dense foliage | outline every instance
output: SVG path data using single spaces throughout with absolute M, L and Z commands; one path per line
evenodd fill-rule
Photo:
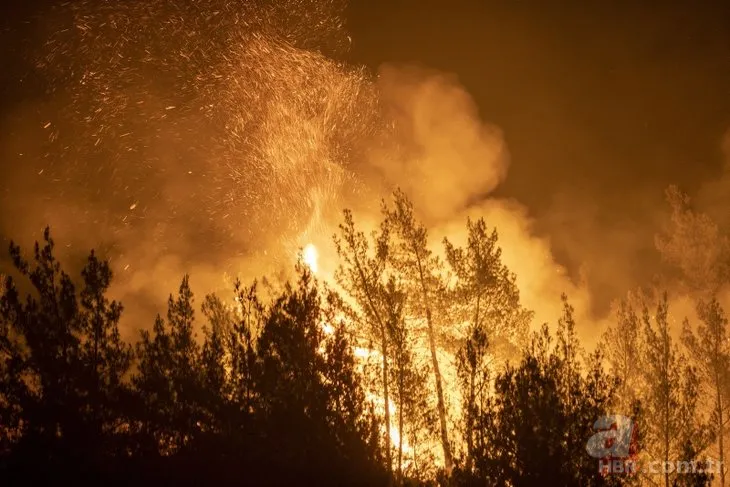
M 595 353 L 584 352 L 577 337 L 574 311 L 564 295 L 562 319 L 530 334 L 531 313 L 521 306 L 514 275 L 502 264 L 497 234 L 481 220 L 468 222 L 464 247 L 445 240 L 443 262 L 428 247 L 426 229 L 416 221 L 409 201 L 398 192 L 392 207 L 384 202 L 382 226 L 370 238 L 357 228 L 353 215 L 347 211 L 336 242 L 342 265 L 337 275 L 340 294 L 317 281 L 306 265 L 297 264 L 294 280 L 266 299 L 256 286 L 236 284 L 232 301 L 207 295 L 198 309 L 186 275 L 168 303 L 167 313 L 142 330 L 134 345 L 122 340 L 119 327 L 123 306 L 107 297 L 112 278 L 111 266 L 92 251 L 77 281 L 64 272 L 54 254 L 54 244 L 48 229 L 30 261 L 11 243 L 10 253 L 15 269 L 0 287 L 0 473 L 4 485 L 96 484 L 141 485 L 457 485 L 572 486 L 633 484 L 648 481 L 648 474 L 606 475 L 585 449 L 597 418 L 611 413 L 631 416 L 640 427 L 641 453 L 650 459 L 699 461 L 719 447 L 718 458 L 723 460 L 730 358 L 726 342 L 727 318 L 715 297 L 698 297 L 698 328 L 685 321 L 680 348 L 669 329 L 667 297 L 631 296 L 617 307 L 616 320 Z M 670 473 L 650 479 L 666 485 L 706 485 L 713 475 Z M 443 370 L 454 369 L 451 384 Z M 366 360 L 355 351 L 369 349 Z

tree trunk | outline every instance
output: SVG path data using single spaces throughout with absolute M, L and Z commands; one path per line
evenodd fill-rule
M 448 438 L 448 434 L 446 420 L 446 412 L 445 403 L 443 395 L 442 379 L 441 375 L 436 351 L 436 347 L 434 333 L 429 311 L 427 315 L 429 335 L 429 342 L 436 386 L 437 398 L 437 406 L 439 417 L 441 437 L 441 441 L 444 455 L 444 461 L 447 472 L 451 471 L 453 466 L 453 462 Z
M 103 322 L 98 310 L 92 318 L 93 334 L 93 339 L 94 343 L 93 348 L 93 391 L 91 392 L 92 404 L 92 410 L 93 432 L 96 441 L 101 436 L 102 428 L 100 418 L 100 414 L 101 400 L 100 395 L 101 393 L 100 388 L 101 384 L 99 368 L 100 363 L 99 352 Z
M 414 248 L 419 275 L 423 304 L 426 314 L 427 323 L 432 364 L 437 396 L 437 406 L 439 418 L 442 448 L 444 455 L 444 463 L 446 471 L 450 473 L 453 467 L 453 461 L 448 436 L 446 417 L 446 410 L 443 392 L 442 379 L 437 355 L 435 335 L 429 298 L 422 263 L 418 251 Z
M 724 454 L 724 416 L 723 411 L 724 406 L 722 399 L 720 378 L 716 375 L 716 387 L 717 401 L 718 423 L 718 439 L 720 470 L 720 483 L 721 487 L 725 487 L 725 477 Z
M 402 369 L 399 373 L 399 386 L 398 423 L 399 439 L 398 452 L 398 479 L 402 484 L 402 464 L 403 442 L 403 431 L 404 413 L 403 411 L 404 395 L 403 372 Z
M 475 420 L 474 415 L 476 409 L 475 404 L 476 399 L 475 396 L 475 376 L 476 372 L 473 368 L 470 372 L 468 400 L 467 405 L 466 437 L 467 445 L 467 462 L 466 466 L 467 472 L 471 472 L 473 461 L 473 439 L 474 429 L 473 425 Z
M 355 264 L 368 305 L 372 313 L 379 328 L 381 337 L 381 347 L 383 370 L 382 369 L 383 379 L 384 417 L 386 430 L 385 435 L 386 439 L 385 443 L 386 447 L 386 464 L 389 477 L 388 484 L 392 483 L 392 461 L 390 431 L 389 393 L 388 380 L 388 358 L 387 335 L 386 325 L 378 312 L 373 299 L 373 291 L 370 287 L 367 279 L 359 261 L 355 258 Z
M 478 372 L 477 367 L 477 361 L 469 364 L 470 371 L 468 398 L 468 406 L 466 418 L 467 461 L 466 468 L 470 473 L 473 463 L 474 437 L 473 439 L 474 431 L 475 413 L 476 409 L 475 379 Z M 480 325 L 481 297 L 481 292 L 479 291 L 476 297 L 476 302 L 473 327 L 475 332 Z M 468 340 L 474 340 L 471 336 Z
M 717 394 L 717 415 L 718 419 L 717 423 L 718 449 L 718 454 L 720 462 L 720 486 L 725 487 L 725 420 L 723 412 L 724 405 L 722 402 L 722 393 L 720 379 L 717 373 L 715 375 L 715 391 Z
M 418 463 L 417 462 L 417 439 L 416 434 L 412 431 L 411 438 L 412 451 L 413 471 L 417 480 L 420 479 Z
M 390 427 L 389 395 L 388 378 L 388 359 L 387 338 L 385 328 L 383 325 L 381 328 L 381 350 L 383 358 L 383 388 L 384 410 L 385 430 L 386 464 L 389 476 L 392 470 L 391 448 Z

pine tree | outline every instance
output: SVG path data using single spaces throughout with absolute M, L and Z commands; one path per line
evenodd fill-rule
M 572 308 L 564 301 L 564 314 L 558 326 L 558 339 L 555 345 L 546 325 L 533 338 L 519 366 L 510 365 L 496 378 L 493 410 L 490 421 L 488 451 L 480 460 L 483 480 L 491 485 L 563 485 L 568 486 L 605 485 L 611 481 L 601 476 L 594 459 L 585 456 L 585 442 L 592 432 L 591 427 L 596 419 L 605 414 L 616 384 L 614 380 L 602 371 L 600 356 L 591 357 L 582 365 L 580 351 L 573 330 Z
M 376 343 L 381 356 L 382 396 L 384 407 L 385 450 L 386 470 L 392 472 L 392 460 L 390 434 L 391 425 L 390 410 L 390 393 L 389 389 L 390 377 L 390 356 L 387 318 L 390 313 L 384 291 L 390 246 L 390 233 L 386 225 L 381 225 L 380 231 L 372 233 L 373 250 L 364 233 L 356 229 L 352 213 L 348 210 L 344 210 L 344 221 L 340 226 L 340 235 L 335 237 L 336 249 L 342 263 L 336 274 L 337 282 L 355 302 L 360 313 L 353 313 L 356 323 L 362 323 Z
M 685 360 L 679 353 L 673 341 L 669 325 L 667 293 L 664 293 L 652 318 L 646 306 L 643 311 L 644 345 L 644 361 L 645 380 L 647 387 L 643 401 L 647 416 L 654 419 L 647 425 L 646 443 L 649 455 L 664 462 L 675 461 L 682 452 L 685 444 L 690 444 L 699 451 L 705 447 L 707 442 L 706 427 L 697 416 L 696 399 L 698 383 L 695 370 L 690 366 L 683 365 Z M 665 487 L 668 487 L 675 474 L 667 471 L 663 474 Z
M 674 186 L 667 188 L 666 197 L 671 209 L 671 219 L 664 232 L 656 237 L 656 246 L 665 262 L 680 273 L 679 279 L 689 291 L 705 297 L 714 295 L 723 284 L 727 283 L 730 278 L 730 240 L 717 223 L 705 214 L 694 210 L 691 206 L 689 197 Z
M 205 417 L 203 423 L 204 433 L 208 436 L 214 436 L 223 432 L 222 420 L 229 415 L 227 409 L 230 396 L 230 383 L 226 371 L 226 357 L 225 338 L 232 324 L 232 315 L 219 298 L 213 295 L 207 295 L 201 307 L 202 314 L 208 319 L 208 324 L 203 327 L 204 341 L 201 351 L 201 398 L 203 413 Z
M 207 295 L 201 308 L 202 313 L 208 320 L 208 325 L 203 327 L 204 341 L 201 353 L 201 358 L 204 387 L 213 395 L 220 397 L 228 396 L 227 385 L 227 379 L 225 367 L 225 345 L 224 340 L 232 325 L 233 318 L 230 312 L 216 295 Z
M 121 305 L 105 298 L 113 275 L 107 263 L 98 259 L 92 251 L 82 272 L 83 285 L 79 293 L 54 255 L 54 243 L 46 227 L 43 246 L 36 242 L 33 266 L 24 259 L 18 246 L 11 244 L 10 254 L 19 276 L 30 281 L 32 291 L 23 301 L 13 279 L 7 278 L 0 301 L 0 368 L 2 383 L 0 410 L 12 436 L 15 469 L 42 483 L 38 475 L 47 474 L 61 479 L 79 474 L 93 476 L 108 468 L 113 468 L 114 456 L 119 453 L 117 435 L 124 427 L 125 415 L 122 409 L 128 392 L 123 379 L 129 367 L 131 358 L 129 346 L 121 341 L 118 325 L 122 309 Z
M 616 309 L 616 324 L 608 329 L 604 334 L 600 346 L 606 357 L 607 363 L 612 374 L 619 379 L 620 385 L 615 398 L 616 404 L 624 414 L 628 414 L 640 396 L 643 385 L 643 372 L 641 354 L 641 350 L 643 335 L 640 319 L 630 302 L 632 298 L 630 295 L 629 300 L 624 299 L 619 302 Z
M 132 358 L 131 347 L 122 341 L 119 329 L 119 322 L 123 308 L 120 303 L 108 300 L 105 295 L 112 281 L 112 272 L 107 262 L 100 261 L 92 251 L 82 272 L 84 285 L 80 293 L 82 346 L 80 359 L 82 366 L 86 372 L 90 419 L 94 435 L 101 436 L 107 433 L 106 428 L 118 428 L 121 424 L 114 424 L 118 419 L 120 404 L 128 395 L 127 386 L 123 379 L 130 367 Z
M 310 272 L 301 265 L 298 269 L 299 280 L 295 286 L 287 284 L 281 296 L 275 300 L 267 314 L 257 346 L 261 369 L 258 385 L 262 408 L 259 418 L 264 423 L 267 436 L 263 447 L 270 449 L 270 459 L 275 459 L 281 471 L 276 473 L 287 483 L 319 484 L 370 483 L 375 473 L 370 458 L 366 440 L 368 429 L 363 421 L 362 394 L 355 372 L 351 347 L 345 336 L 342 324 L 337 324 L 332 336 L 326 336 L 321 325 L 326 316 L 317 286 Z
M 244 289 L 240 282 L 236 282 L 234 292 L 239 309 L 234 319 L 234 324 L 227 334 L 226 347 L 231 365 L 231 394 L 233 402 L 237 405 L 238 415 L 242 420 L 243 424 L 238 425 L 239 428 L 250 429 L 253 415 L 257 407 L 257 395 L 258 359 L 256 349 L 256 341 L 263 326 L 264 314 L 264 307 L 259 298 L 256 281 Z
M 194 302 L 188 279 L 184 278 L 176 296 L 170 296 L 166 320 L 158 316 L 152 330 L 143 332 L 136 349 L 139 361 L 129 384 L 125 376 L 130 366 L 130 347 L 121 340 L 118 324 L 123 307 L 105 296 L 112 277 L 109 266 L 92 252 L 83 271 L 79 294 L 53 255 L 53 242 L 47 232 L 45 246 L 37 245 L 34 266 L 22 259 L 18 247 L 11 246 L 18 274 L 31 282 L 30 296 L 23 297 L 12 279 L 5 280 L 0 304 L 0 476 L 11 485 L 81 482 L 85 483 L 199 485 L 205 481 L 221 485 L 289 485 L 297 483 L 324 485 L 383 485 L 389 477 L 378 463 L 377 448 L 369 436 L 379 428 L 366 404 L 346 324 L 336 318 L 336 296 L 329 294 L 324 305 L 317 285 L 309 272 L 300 267 L 298 283 L 286 287 L 269 307 L 260 302 L 255 286 L 235 289 L 240 309 L 232 310 L 213 295 L 206 297 L 201 310 L 207 319 L 202 346 L 196 341 Z
M 501 261 L 501 249 L 498 244 L 498 234 L 496 230 L 489 232 L 483 218 L 476 221 L 467 220 L 468 241 L 465 248 L 455 247 L 448 239 L 444 239 L 447 262 L 456 280 L 452 292 L 455 305 L 452 313 L 457 320 L 468 323 L 469 327 L 483 330 L 491 344 L 493 354 L 503 359 L 516 355 L 516 351 L 525 344 L 528 328 L 533 314 L 521 307 L 519 291 L 516 285 L 516 277 Z
M 407 441 L 410 432 L 419 427 L 418 416 L 427 410 L 424 384 L 427 378 L 424 373 L 416 369 L 416 359 L 413 349 L 413 339 L 405 315 L 406 294 L 392 275 L 384 288 L 384 298 L 387 304 L 388 315 L 387 319 L 389 339 L 391 345 L 392 367 L 391 379 L 394 402 L 396 407 L 398 436 L 396 470 L 399 482 L 403 482 L 404 476 L 403 467 L 404 441 Z
M 475 464 L 480 464 L 476 459 L 482 451 L 477 445 L 481 442 L 482 428 L 485 418 L 490 412 L 489 390 L 491 386 L 490 381 L 490 372 L 489 343 L 487 335 L 483 328 L 478 326 L 471 326 L 463 345 L 456 354 L 457 374 L 459 379 L 462 398 L 462 413 L 463 435 L 466 445 L 466 459 L 465 470 L 467 474 L 471 474 Z M 477 477 L 481 474 L 477 473 Z
M 325 390 L 320 385 L 323 358 L 316 352 L 323 339 L 323 332 L 320 327 L 320 302 L 310 274 L 304 271 L 296 287 L 287 284 L 281 296 L 272 304 L 257 344 L 261 370 L 257 384 L 261 402 L 260 420 L 264 422 L 272 451 L 280 451 L 282 464 L 301 475 L 310 468 L 314 470 L 323 467 L 317 464 L 311 447 L 305 447 L 307 441 L 320 448 L 324 446 L 318 441 L 326 427 L 327 396 Z
M 696 335 L 686 319 L 684 323 L 682 338 L 685 346 L 702 379 L 703 388 L 707 396 L 712 398 L 710 406 L 712 412 L 710 420 L 717 438 L 718 456 L 720 468 L 719 475 L 720 485 L 725 486 L 725 448 L 726 424 L 730 418 L 728 411 L 728 400 L 730 400 L 730 344 L 728 344 L 727 328 L 728 322 L 723 310 L 715 298 L 708 302 L 700 301 L 697 305 L 697 312 L 702 324 L 697 326 Z
M 453 458 L 447 425 L 447 413 L 442 375 L 438 354 L 438 338 L 437 319 L 434 315 L 433 301 L 445 287 L 440 281 L 439 263 L 428 247 L 428 237 L 426 227 L 415 219 L 412 203 L 400 189 L 394 193 L 393 209 L 389 208 L 384 201 L 383 210 L 385 222 L 397 237 L 397 242 L 392 251 L 390 257 L 396 268 L 410 284 L 408 291 L 413 315 L 420 317 L 426 322 L 428 342 L 431 358 L 431 369 L 435 386 L 440 430 L 440 436 L 446 471 L 450 472 L 453 467 Z
M 496 368 L 495 357 L 502 359 L 515 355 L 519 345 L 523 344 L 532 314 L 520 306 L 519 293 L 515 283 L 516 278 L 501 261 L 501 250 L 498 245 L 498 235 L 495 229 L 489 233 L 483 218 L 475 222 L 467 220 L 468 239 L 466 247 L 460 248 L 453 245 L 448 239 L 444 239 L 446 259 L 456 281 L 450 291 L 452 303 L 450 314 L 456 322 L 466 323 L 466 337 L 457 354 L 458 372 L 461 384 L 464 413 L 463 426 L 467 450 L 466 469 L 470 470 L 474 454 L 475 430 L 481 409 L 480 404 L 486 404 L 483 396 L 489 388 L 490 368 Z
M 672 343 L 667 316 L 667 301 L 665 296 L 659 304 L 654 318 L 655 326 L 652 325 L 648 310 L 644 310 L 643 324 L 645 337 L 646 381 L 649 385 L 646 403 L 649 414 L 657 419 L 651 424 L 649 434 L 654 443 L 658 457 L 664 462 L 668 462 L 673 454 L 673 441 L 680 428 L 676 412 L 680 404 L 679 389 L 677 385 L 681 373 L 677 358 L 677 353 Z M 669 473 L 665 473 L 664 479 L 665 486 L 669 487 Z
M 144 403 L 143 429 L 155 450 L 167 456 L 180 451 L 191 443 L 197 432 L 200 415 L 199 401 L 200 383 L 200 349 L 196 342 L 193 329 L 194 321 L 193 296 L 189 286 L 189 278 L 184 276 L 176 299 L 171 295 L 168 300 L 167 322 L 158 316 L 155 322 L 152 334 L 142 330 L 142 341 L 136 346 L 140 365 L 132 381 Z
M 82 325 L 76 291 L 71 279 L 62 269 L 54 254 L 54 243 L 50 235 L 50 230 L 45 228 L 43 246 L 36 242 L 33 265 L 22 257 L 20 248 L 11 242 L 10 249 L 11 259 L 20 278 L 29 281 L 33 291 L 25 299 L 21 298 L 13 280 L 8 278 L 1 305 L 4 334 L 9 340 L 4 340 L 8 376 L 4 392 L 10 405 L 9 411 L 19 437 L 10 460 L 13 466 L 8 481 L 12 483 L 13 473 L 19 474 L 26 481 L 47 482 L 53 477 L 66 478 L 79 464 L 84 463 L 89 454 L 83 434 L 86 430 L 83 412 L 88 402 L 81 391 L 85 390 L 82 378 L 80 336 Z
M 575 311 L 564 293 L 561 297 L 563 304 L 563 314 L 559 320 L 556 335 L 556 346 L 552 356 L 560 365 L 556 383 L 567 418 L 564 435 L 567 454 L 566 467 L 574 482 L 600 483 L 595 476 L 595 463 L 588 461 L 579 453 L 585 451 L 585 438 L 590 436 L 592 423 L 600 416 L 608 413 L 607 407 L 611 404 L 619 383 L 616 377 L 605 373 L 604 368 L 605 357 L 600 349 L 587 355 L 581 346 L 576 332 Z
M 12 280 L 4 275 L 0 275 L 0 328 L 0 472 L 4 470 L 1 463 L 9 455 L 16 440 L 16 436 L 19 432 L 20 420 L 18 407 L 12 392 L 18 388 L 13 384 L 17 379 L 13 364 L 13 358 L 19 356 L 19 344 L 12 332 L 12 320 L 10 310 L 5 308 L 6 304 L 15 298 L 6 296 L 6 292 L 11 293 L 16 292 Z
M 325 336 L 324 351 L 324 373 L 329 397 L 330 433 L 334 436 L 341 456 L 348 459 L 355 464 L 350 476 L 363 476 L 368 482 L 383 481 L 377 460 L 377 447 L 367 439 L 374 421 L 373 415 L 365 409 L 365 398 L 360 375 L 357 370 L 351 335 L 347 331 L 344 321 L 337 318 L 335 310 L 339 309 L 339 297 L 328 291 L 327 298 L 327 305 L 322 309 L 324 321 L 333 327 L 332 333 Z

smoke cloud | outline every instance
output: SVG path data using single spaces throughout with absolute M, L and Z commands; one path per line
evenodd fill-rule
M 725 228 L 730 228 L 730 215 L 728 211 L 730 207 L 730 129 L 728 129 L 723 136 L 719 145 L 722 161 L 719 177 L 703 184 L 698 193 L 696 200 L 698 208 L 705 212 L 721 225 Z
M 413 199 L 426 221 L 435 222 L 451 217 L 454 213 L 464 209 L 477 198 L 490 192 L 506 177 L 509 161 L 508 155 L 501 132 L 497 127 L 481 121 L 476 107 L 470 95 L 450 76 L 409 67 L 383 66 L 378 77 L 378 86 L 386 112 L 392 119 L 395 127 L 397 153 L 393 158 L 372 158 L 372 163 L 381 169 L 385 179 L 402 187 Z
M 225 291 L 236 276 L 245 280 L 264 275 L 285 278 L 299 248 L 313 241 L 320 249 L 320 270 L 327 276 L 335 265 L 330 241 L 344 207 L 354 208 L 357 220 L 368 228 L 379 219 L 378 201 L 397 186 L 409 193 L 438 250 L 444 235 L 457 244 L 465 238 L 466 218 L 483 218 L 499 232 L 504 261 L 516 274 L 524 305 L 536 312 L 535 324 L 556 321 L 561 312 L 560 293 L 568 294 L 587 344 L 606 326 L 606 310 L 596 313 L 596 275 L 613 284 L 601 295 L 616 295 L 635 286 L 635 268 L 654 269 L 653 231 L 661 210 L 654 196 L 618 195 L 645 209 L 651 224 L 638 233 L 636 221 L 611 234 L 602 233 L 598 204 L 583 194 L 580 205 L 556 188 L 553 207 L 536 218 L 520 202 L 493 195 L 508 176 L 510 156 L 504 133 L 482 113 L 455 76 L 408 66 L 385 65 L 375 75 L 336 60 L 348 49 L 341 2 L 294 0 L 284 2 L 207 0 L 193 7 L 169 0 L 140 3 L 74 1 L 35 16 L 22 56 L 23 95 L 7 102 L 0 116 L 0 236 L 5 244 L 12 238 L 28 249 L 49 224 L 63 260 L 77 271 L 91 247 L 111 260 L 116 276 L 114 294 L 126 304 L 125 324 L 129 334 L 148 326 L 185 273 L 189 273 L 195 294 Z M 723 140 L 727 167 L 720 179 L 703 187 L 696 201 L 721 221 L 730 202 L 730 131 Z M 567 247 L 557 248 L 551 235 L 569 235 Z M 580 272 L 566 267 L 565 260 L 583 261 Z M 9 263 L 0 257 L 0 272 L 8 272 Z
M 500 128 L 481 119 L 472 99 L 455 77 L 419 68 L 388 65 L 381 68 L 377 81 L 383 110 L 393 127 L 394 140 L 387 147 L 390 152 L 374 151 L 368 160 L 381 179 L 372 185 L 380 184 L 386 188 L 400 187 L 411 197 L 419 217 L 429 226 L 432 248 L 440 254 L 444 236 L 457 245 L 466 244 L 466 219 L 484 218 L 488 226 L 498 229 L 503 261 L 517 276 L 517 282 L 524 305 L 535 312 L 534 325 L 554 324 L 562 314 L 561 294 L 566 293 L 576 310 L 577 319 L 588 343 L 592 344 L 604 324 L 592 314 L 591 296 L 584 282 L 574 282 L 564 267 L 556 261 L 549 238 L 539 236 L 535 229 L 536 223 L 525 206 L 516 201 L 489 196 L 507 178 L 510 160 L 507 146 Z

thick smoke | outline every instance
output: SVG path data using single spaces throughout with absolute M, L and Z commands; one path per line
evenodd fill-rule
M 395 126 L 396 140 L 394 153 L 385 157 L 377 153 L 370 159 L 373 165 L 380 168 L 385 179 L 402 187 L 414 199 L 414 204 L 429 223 L 441 221 L 464 209 L 477 198 L 492 191 L 506 177 L 509 159 L 501 132 L 496 126 L 481 122 L 476 106 L 468 93 L 451 77 L 412 68 L 386 66 L 381 69 L 378 79 L 378 85 L 385 110 Z
M 566 291 L 577 302 L 589 301 L 584 291 L 571 282 L 552 256 L 549 241 L 533 236 L 533 223 L 519 203 L 487 198 L 506 177 L 510 158 L 500 129 L 482 120 L 472 99 L 452 76 L 408 67 L 384 66 L 376 76 L 331 60 L 346 49 L 347 37 L 341 23 L 342 5 L 336 2 L 227 2 L 215 0 L 185 4 L 159 0 L 146 3 L 74 2 L 45 14 L 38 25 L 48 39 L 29 52 L 47 94 L 16 106 L 5 118 L 2 148 L 15 166 L 4 177 L 2 232 L 28 246 L 48 223 L 67 258 L 78 263 L 92 246 L 111 259 L 118 277 L 115 292 L 132 310 L 143 309 L 139 316 L 126 315 L 133 328 L 146 325 L 185 273 L 190 273 L 197 292 L 219 291 L 228 284 L 221 274 L 250 278 L 290 266 L 297 247 L 314 240 L 322 248 L 324 271 L 333 265 L 329 240 L 344 206 L 355 207 L 364 224 L 378 220 L 378 199 L 397 186 L 407 191 L 438 242 L 446 235 L 458 243 L 468 217 L 484 217 L 501 232 L 505 261 L 517 274 L 525 305 L 537 311 L 538 321 L 553 321 L 559 311 L 559 294 Z
M 498 230 L 504 263 L 517 275 L 517 282 L 524 305 L 535 312 L 534 324 L 555 323 L 562 312 L 561 293 L 567 294 L 576 310 L 578 320 L 586 331 L 587 343 L 594 343 L 595 329 L 602 327 L 591 314 L 591 299 L 585 283 L 573 281 L 554 257 L 549 239 L 536 236 L 535 222 L 526 208 L 517 201 L 495 198 L 490 195 L 507 176 L 510 160 L 504 137 L 499 128 L 482 120 L 471 97 L 454 77 L 410 67 L 387 66 L 381 69 L 377 83 L 384 110 L 394 128 L 393 139 L 385 151 L 373 151 L 369 161 L 377 171 L 379 183 L 389 187 L 401 187 L 409 194 L 420 217 L 429 227 L 433 248 L 440 252 L 444 236 L 457 245 L 466 244 L 466 219 L 484 218 L 488 226 Z
M 701 188 L 697 196 L 697 205 L 717 222 L 725 228 L 730 228 L 730 214 L 727 209 L 730 208 L 730 128 L 725 133 L 719 145 L 723 160 L 723 164 L 718 178 L 704 184 Z
M 330 273 L 334 264 L 330 242 L 343 207 L 354 208 L 359 221 L 368 227 L 378 220 L 378 200 L 399 185 L 411 196 L 422 219 L 428 224 L 436 249 L 445 235 L 458 244 L 464 237 L 466 218 L 484 217 L 489 226 L 498 228 L 505 263 L 516 273 L 524 305 L 536 311 L 535 323 L 555 322 L 560 313 L 560 293 L 568 294 L 588 343 L 593 343 L 604 323 L 592 315 L 595 300 L 587 285 L 593 274 L 611 275 L 623 290 L 632 287 L 624 278 L 638 262 L 622 258 L 654 244 L 631 230 L 606 235 L 596 230 L 595 206 L 556 203 L 552 212 L 536 221 L 521 203 L 490 196 L 508 175 L 510 157 L 501 129 L 483 120 L 472 99 L 453 76 L 404 66 L 383 66 L 376 75 L 341 62 L 349 41 L 342 22 L 344 5 L 341 1 L 291 0 L 280 2 L 232 0 L 122 2 L 89 0 L 71 2 L 43 12 L 32 24 L 33 36 L 20 55 L 30 67 L 22 79 L 33 87 L 3 110 L 0 128 L 0 237 L 29 247 L 48 223 L 66 261 L 77 268 L 91 247 L 110 258 L 117 276 L 114 294 L 126 303 L 129 330 L 148 326 L 184 273 L 190 273 L 197 294 L 225 289 L 235 275 L 248 279 L 290 268 L 297 248 L 313 241 L 320 247 L 322 273 Z M 546 232 L 572 232 L 572 250 L 578 255 L 606 256 L 586 262 L 576 277 L 561 266 Z M 730 170 L 718 182 L 704 186 L 697 200 L 721 219 L 729 202 Z M 656 203 L 647 201 L 648 214 L 656 213 Z M 725 139 L 726 154 L 730 153 L 730 134 Z

